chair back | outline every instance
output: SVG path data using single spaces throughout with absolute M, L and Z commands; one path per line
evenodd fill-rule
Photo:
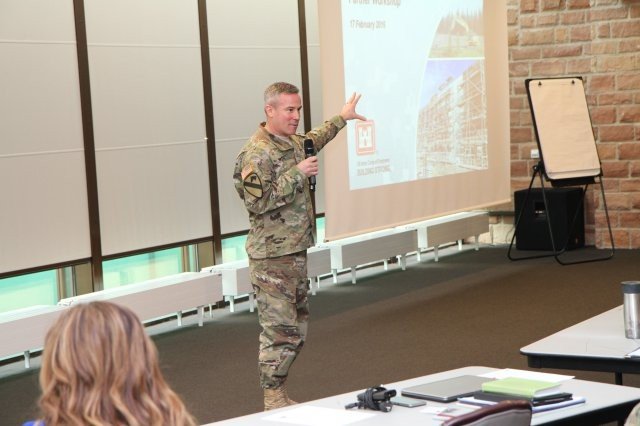
M 472 412 L 450 419 L 443 423 L 443 426 L 530 426 L 532 413 L 532 408 L 529 402 L 524 400 L 505 400 L 490 406 L 483 407 Z

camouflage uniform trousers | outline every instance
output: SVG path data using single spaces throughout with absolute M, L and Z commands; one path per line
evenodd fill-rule
M 306 251 L 273 258 L 249 260 L 251 280 L 255 291 L 259 320 L 262 330 L 259 339 L 259 362 L 260 384 L 263 389 L 277 388 L 283 385 L 287 378 L 289 370 L 303 346 L 306 337 L 309 313 Z

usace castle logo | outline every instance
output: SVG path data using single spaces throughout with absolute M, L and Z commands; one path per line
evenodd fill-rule
M 375 153 L 376 148 L 375 135 L 375 127 L 373 121 L 358 121 L 355 123 L 356 143 L 356 151 L 357 155 L 366 155 Z

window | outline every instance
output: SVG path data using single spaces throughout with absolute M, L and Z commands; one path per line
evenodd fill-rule
M 0 312 L 4 312 L 36 305 L 55 305 L 58 300 L 58 291 L 56 270 L 52 270 L 8 278 L 0 280 Z
M 222 239 L 222 262 L 230 262 L 240 260 L 248 258 L 247 257 L 245 246 L 247 234 L 238 236 Z
M 182 248 L 174 248 L 154 252 L 142 254 L 106 261 L 103 264 L 103 275 L 104 289 L 108 289 L 139 282 L 160 277 L 184 272 L 182 252 Z

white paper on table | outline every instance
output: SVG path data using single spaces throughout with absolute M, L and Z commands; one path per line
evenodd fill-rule
M 332 425 L 339 426 L 348 425 L 376 415 L 373 413 L 367 413 L 359 411 L 352 411 L 328 408 L 308 406 L 302 406 L 293 409 L 280 412 L 262 418 L 262 420 L 272 421 L 307 426 L 321 426 Z
M 479 407 L 475 406 L 457 405 L 453 406 L 449 406 L 427 407 L 421 410 L 421 412 L 432 414 L 434 420 L 445 421 L 450 419 L 456 417 L 469 413 L 478 409 Z
M 448 407 L 444 406 L 428 406 L 420 410 L 421 412 L 431 414 L 438 414 L 448 409 Z
M 558 383 L 574 378 L 575 376 L 564 375 L 548 373 L 535 372 L 524 370 L 506 368 L 492 372 L 480 375 L 480 376 L 489 378 L 500 379 L 509 377 L 513 377 Z
M 625 357 L 631 358 L 640 357 L 640 348 L 637 349 L 625 355 Z

